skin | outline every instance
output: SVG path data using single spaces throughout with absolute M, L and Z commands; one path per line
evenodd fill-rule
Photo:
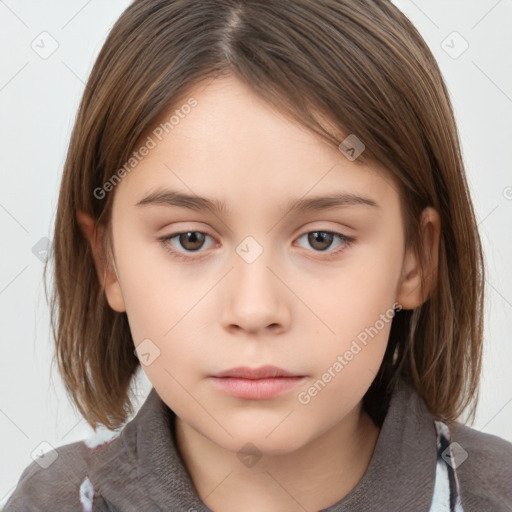
M 102 236 L 89 217 L 79 212 L 80 225 L 93 246 L 98 274 L 112 309 L 127 314 L 135 347 L 148 338 L 161 354 L 143 370 L 162 399 L 177 414 L 176 427 L 178 446 L 200 498 L 214 511 L 276 511 L 319 510 L 340 500 L 360 481 L 371 459 L 380 431 L 363 409 L 361 400 L 380 367 L 392 322 L 388 322 L 308 404 L 299 403 L 298 394 L 319 380 L 364 329 L 372 325 L 397 302 L 405 309 L 417 308 L 426 298 L 420 287 L 421 268 L 416 254 L 406 247 L 399 192 L 385 169 L 348 160 L 340 151 L 294 121 L 276 112 L 234 77 L 225 77 L 189 90 L 199 103 L 115 188 L 112 223 L 115 271 L 103 265 L 98 240 Z M 268 363 L 307 377 L 301 385 L 271 400 L 249 400 L 233 397 L 214 387 L 207 376 L 239 365 L 257 367 Z M 231 213 L 202 212 L 169 205 L 136 206 L 137 202 L 160 186 L 225 201 Z M 335 192 L 351 193 L 373 199 L 379 206 L 349 205 L 328 210 L 287 215 L 286 202 L 293 199 Z M 440 225 L 436 210 L 426 208 L 422 225 L 426 248 L 436 265 Z M 187 262 L 174 258 L 157 239 L 183 230 L 207 233 L 203 245 L 175 238 L 167 244 L 190 258 Z M 235 250 L 247 236 L 253 237 L 264 252 L 249 264 Z M 317 231 L 338 233 L 356 238 L 349 246 L 336 236 L 320 250 L 306 234 Z M 255 445 L 262 457 L 252 466 L 245 465 L 236 454 L 248 441 Z

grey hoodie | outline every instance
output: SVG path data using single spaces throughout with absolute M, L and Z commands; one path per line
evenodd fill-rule
M 451 424 L 449 429 L 445 424 L 434 421 L 425 404 L 411 387 L 403 381 L 398 383 L 392 395 L 371 462 L 361 480 L 345 497 L 321 512 L 413 511 L 418 512 L 443 512 L 512 511 L 512 444 L 496 436 L 483 433 L 458 423 Z M 174 429 L 174 412 L 167 407 L 153 388 L 135 417 L 108 441 L 91 439 L 62 446 L 55 449 L 58 456 L 45 470 L 46 464 L 33 461 L 23 472 L 3 512 L 34 511 L 57 511 L 74 512 L 95 511 L 154 512 L 158 511 L 199 512 L 210 511 L 197 494 L 189 474 L 177 450 Z

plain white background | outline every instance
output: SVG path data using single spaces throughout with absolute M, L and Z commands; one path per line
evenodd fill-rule
M 50 374 L 50 362 L 53 351 L 49 328 L 49 319 L 42 278 L 45 237 L 51 239 L 61 174 L 72 125 L 87 76 L 111 26 L 130 3 L 126 0 L 92 0 L 46 1 L 0 0 L 0 117 L 0 152 L 1 156 L 0 223 L 2 236 L 0 274 L 1 355 L 0 362 L 0 507 L 12 492 L 22 471 L 32 460 L 31 454 L 88 437 L 93 431 L 69 404 L 56 369 Z M 512 67 L 510 62 L 512 7 L 511 0 L 415 0 L 395 0 L 396 5 L 406 13 L 426 40 L 440 65 L 455 107 L 463 149 L 487 261 L 487 293 L 484 367 L 480 403 L 473 428 L 512 440 L 512 235 Z M 150 388 L 145 375 L 139 372 L 138 405 L 142 403 Z

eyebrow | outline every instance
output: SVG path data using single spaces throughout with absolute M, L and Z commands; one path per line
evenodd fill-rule
M 175 206 L 197 211 L 209 210 L 222 214 L 226 214 L 230 213 L 225 202 L 215 199 L 169 190 L 156 190 L 145 197 L 136 203 L 136 207 L 142 207 L 159 205 L 170 206 Z M 285 205 L 284 210 L 289 213 L 295 213 L 313 211 L 320 211 L 338 207 L 360 205 L 364 205 L 379 208 L 380 206 L 373 199 L 349 193 L 338 193 L 327 195 L 295 199 L 291 200 Z

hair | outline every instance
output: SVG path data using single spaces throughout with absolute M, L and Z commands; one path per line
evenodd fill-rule
M 111 430 L 120 427 L 134 411 L 129 389 L 139 365 L 126 314 L 111 309 L 95 267 L 91 247 L 77 222 L 77 210 L 92 216 L 97 228 L 105 228 L 102 248 L 106 256 L 111 248 L 111 214 L 114 192 L 101 199 L 93 192 L 113 177 L 162 114 L 185 98 L 193 85 L 227 75 L 235 76 L 271 105 L 337 147 L 340 134 L 355 134 L 366 146 L 356 162 L 381 164 L 399 186 L 406 244 L 414 248 L 431 283 L 425 303 L 414 309 L 397 311 L 393 319 L 387 349 L 380 369 L 364 399 L 368 407 L 387 395 L 399 378 L 408 382 L 424 400 L 435 419 L 453 422 L 470 406 L 474 420 L 480 375 L 483 331 L 484 263 L 480 238 L 466 178 L 454 113 L 442 75 L 425 41 L 406 16 L 389 1 L 303 0 L 272 2 L 265 0 L 134 0 L 115 23 L 97 57 L 83 93 L 69 143 L 58 200 L 52 253 L 55 284 L 51 299 L 51 324 L 56 350 L 55 357 L 69 397 L 92 427 L 102 424 Z M 441 229 L 437 268 L 425 259 L 420 234 L 421 212 L 429 205 L 440 213 Z

